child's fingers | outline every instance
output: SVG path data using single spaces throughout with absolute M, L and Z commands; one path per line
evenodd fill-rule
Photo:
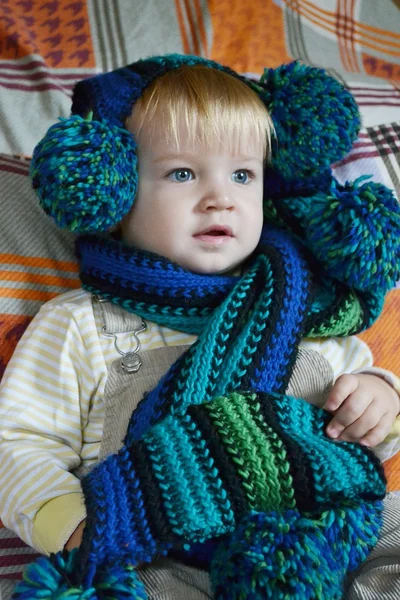
M 323 408 L 328 411 L 332 412 L 336 410 L 340 407 L 350 394 L 356 391 L 359 384 L 359 380 L 355 375 L 349 374 L 344 374 L 337 379 L 330 392 Z
M 377 425 L 359 440 L 361 444 L 365 445 L 372 448 L 382 442 L 387 436 L 390 432 L 392 428 L 393 420 L 390 414 L 386 413 L 382 418 Z
M 336 412 L 333 418 L 327 427 L 326 432 L 329 437 L 336 438 L 340 436 L 344 430 L 354 424 L 367 410 L 369 406 L 373 401 L 373 397 L 368 397 L 362 390 L 358 389 L 349 395 Z M 367 432 L 377 421 L 375 418 L 375 423 L 372 423 L 370 427 L 364 430 L 363 434 Z
M 371 403 L 361 415 L 361 416 L 343 430 L 339 439 L 341 441 L 359 441 L 365 437 L 368 433 L 373 431 L 379 424 L 386 413 L 382 409 L 377 401 Z

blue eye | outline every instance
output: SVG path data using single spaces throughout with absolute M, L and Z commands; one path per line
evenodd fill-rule
M 193 174 L 191 170 L 189 169 L 181 168 L 175 170 L 168 174 L 168 178 L 172 179 L 173 181 L 181 183 L 181 182 L 185 182 L 189 181 L 193 179 Z
M 247 184 L 250 182 L 251 178 L 250 174 L 248 170 L 242 169 L 243 170 L 238 170 L 233 173 L 232 176 L 232 180 L 237 183 L 242 184 Z

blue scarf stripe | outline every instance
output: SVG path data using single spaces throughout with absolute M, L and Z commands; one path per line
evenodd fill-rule
M 135 556 L 138 562 L 148 560 L 154 552 L 158 546 L 151 533 L 146 513 L 145 505 L 139 482 L 135 485 L 132 481 L 135 477 L 133 466 L 127 457 L 127 462 L 130 467 L 131 473 L 129 479 L 122 475 L 119 469 L 117 455 L 112 455 L 98 466 L 95 477 L 90 473 L 82 480 L 82 484 L 86 505 L 96 505 L 101 513 L 95 515 L 95 522 L 97 537 L 92 543 L 87 561 L 91 563 L 91 556 L 96 557 L 96 562 L 112 563 L 120 552 L 120 542 L 125 536 L 123 531 L 115 526 L 120 523 L 121 510 L 125 501 L 121 504 L 119 499 L 123 496 L 126 500 L 130 495 L 130 506 L 135 512 L 136 518 L 131 520 L 130 528 L 125 520 L 125 526 L 129 527 L 127 533 L 128 545 L 122 544 L 126 557 Z M 88 526 L 90 529 L 90 521 L 91 515 L 88 514 Z M 122 451 L 127 456 L 126 447 Z M 99 514 L 103 515 L 101 521 L 99 521 Z
M 190 363 L 194 350 L 192 346 L 188 351 L 175 362 L 160 380 L 155 388 L 145 395 L 138 405 L 131 418 L 125 440 L 125 444 L 130 444 L 135 440 L 140 440 L 152 425 L 161 419 L 165 413 L 165 405 L 169 396 L 168 391 L 173 385 L 182 370 L 182 365 Z
M 192 273 L 160 256 L 139 250 L 133 256 L 130 247 L 122 245 L 118 254 L 114 252 L 115 241 L 105 238 L 103 247 L 99 250 L 96 236 L 85 235 L 80 238 L 78 248 L 84 245 L 85 251 L 81 255 L 81 271 L 87 279 L 91 274 L 94 279 L 101 273 L 113 286 L 117 283 L 131 294 L 137 292 L 137 301 L 140 302 L 140 294 L 153 295 L 161 303 L 166 296 L 169 303 L 175 298 L 180 301 L 180 307 L 182 298 L 189 299 L 196 298 L 196 304 L 209 308 L 224 298 L 237 282 L 239 278 L 221 275 L 216 278 L 212 276 Z M 159 277 L 154 278 L 154 268 L 159 272 Z
M 293 362 L 294 358 L 293 348 L 296 348 L 305 330 L 299 329 L 299 322 L 303 322 L 307 309 L 309 293 L 309 278 L 305 276 L 306 270 L 305 262 L 293 244 L 288 243 L 287 238 L 278 231 L 271 231 L 270 243 L 273 243 L 282 257 L 283 264 L 279 264 L 280 273 L 284 275 L 284 288 L 283 303 L 274 332 L 271 336 L 270 341 L 259 364 L 254 370 L 254 375 L 250 385 L 254 389 L 260 389 L 266 392 L 275 391 L 284 391 L 286 387 L 288 362 Z

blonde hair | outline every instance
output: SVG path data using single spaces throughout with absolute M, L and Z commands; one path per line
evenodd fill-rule
M 156 127 L 160 127 L 160 121 L 155 117 L 161 117 L 164 131 L 168 141 L 179 147 L 179 126 L 183 121 L 191 143 L 201 142 L 211 146 L 216 141 L 225 145 L 227 140 L 237 148 L 249 139 L 253 142 L 262 145 L 265 158 L 269 159 L 271 147 L 271 136 L 273 132 L 273 124 L 267 109 L 255 91 L 238 79 L 222 71 L 202 65 L 184 66 L 174 69 L 155 79 L 136 102 L 131 115 L 126 119 L 126 126 L 133 133 L 140 143 L 140 135 L 145 124 L 147 133 L 151 136 Z

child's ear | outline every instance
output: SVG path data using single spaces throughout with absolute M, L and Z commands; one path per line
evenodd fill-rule
M 266 69 L 260 81 L 262 89 L 259 93 L 270 113 L 275 127 L 276 135 L 272 157 L 272 166 L 286 182 L 293 181 L 299 182 L 317 178 L 323 173 L 330 173 L 330 166 L 342 158 L 349 152 L 361 126 L 359 110 L 353 97 L 343 85 L 328 75 L 324 70 L 302 65 L 298 61 L 272 69 Z
M 136 144 L 131 133 L 124 128 L 109 124 L 104 121 L 93 121 L 89 113 L 87 120 L 75 114 L 53 125 L 35 148 L 30 169 L 30 174 L 42 207 L 55 221 L 60 228 L 67 228 L 77 233 L 85 233 L 107 231 L 121 221 L 132 205 L 136 193 L 138 176 L 137 170 Z

